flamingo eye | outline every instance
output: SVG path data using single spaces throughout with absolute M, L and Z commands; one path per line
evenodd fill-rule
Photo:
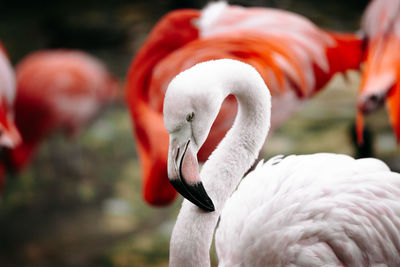
M 192 112 L 186 115 L 186 119 L 189 123 L 190 122 L 193 120 L 194 116 L 194 112 Z

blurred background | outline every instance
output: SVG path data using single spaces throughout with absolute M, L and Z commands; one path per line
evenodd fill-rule
M 105 108 L 99 116 L 76 138 L 67 138 L 60 134 L 54 134 L 42 144 L 32 163 L 19 174 L 8 174 L 0 208 L 0 266 L 168 266 L 169 237 L 179 208 L 180 200 L 169 208 L 156 208 L 147 206 L 142 200 L 140 174 L 128 111 L 124 102 L 121 87 L 121 100 Z M 159 0 L 133 1 L 114 0 L 110 1 L 58 1 L 0 0 L 0 36 L 14 65 L 31 51 L 47 48 L 77 48 L 88 52 L 103 60 L 123 84 L 132 57 L 158 19 L 169 10 L 185 7 L 202 8 L 208 1 Z M 275 132 L 268 140 L 265 158 L 275 154 L 310 153 L 323 151 L 354 154 L 351 130 L 354 121 L 356 96 L 361 76 L 356 72 L 336 76 L 320 94 L 304 104 L 300 111 Z M 361 15 L 368 1 L 364 0 L 341 0 L 331 1 L 309 0 L 255 0 L 251 1 L 229 1 L 234 4 L 275 7 L 296 12 L 305 16 L 321 27 L 329 29 L 352 32 L 358 30 Z M 395 170 L 400 171 L 400 152 L 396 144 L 384 109 L 368 117 L 366 121 L 373 144 L 371 149 L 374 155 L 386 161 Z

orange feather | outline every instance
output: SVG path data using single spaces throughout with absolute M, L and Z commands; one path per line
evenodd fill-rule
M 295 109 L 303 98 L 309 98 L 324 86 L 334 74 L 351 68 L 357 70 L 362 57 L 361 48 L 362 42 L 356 35 L 329 33 L 321 30 L 305 18 L 289 12 L 265 8 L 245 8 L 218 3 L 207 7 L 204 11 L 190 10 L 180 10 L 171 12 L 162 18 L 153 29 L 149 36 L 137 53 L 130 67 L 127 79 L 126 97 L 132 117 L 141 166 L 143 181 L 143 197 L 149 203 L 155 205 L 164 205 L 173 201 L 176 193 L 168 181 L 166 166 L 168 147 L 168 135 L 162 123 L 162 110 L 165 91 L 172 78 L 182 71 L 200 62 L 213 59 L 228 58 L 239 60 L 250 64 L 258 70 L 267 84 L 273 96 L 272 126 L 275 127 L 284 121 Z M 236 115 L 237 103 L 233 97 L 227 97 L 206 141 L 198 154 L 199 161 L 205 161 L 231 126 Z

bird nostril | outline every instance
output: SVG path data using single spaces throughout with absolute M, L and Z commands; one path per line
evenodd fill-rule
M 179 157 L 180 148 L 178 147 L 176 151 L 175 160 L 175 162 L 177 162 Z

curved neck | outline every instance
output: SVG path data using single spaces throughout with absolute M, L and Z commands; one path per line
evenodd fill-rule
M 211 81 L 224 86 L 219 88 L 222 92 L 220 102 L 231 93 L 237 98 L 239 106 L 237 115 L 233 126 L 204 165 L 200 175 L 206 191 L 214 203 L 216 210 L 210 213 L 203 211 L 189 202 L 185 200 L 179 215 L 172 235 L 170 247 L 170 266 L 210 266 L 209 252 L 214 232 L 220 213 L 228 199 L 236 188 L 245 173 L 249 169 L 256 159 L 268 133 L 270 118 L 270 96 L 269 91 L 263 80 L 253 68 L 248 65 L 233 61 L 215 61 L 214 64 L 220 65 L 211 75 Z

